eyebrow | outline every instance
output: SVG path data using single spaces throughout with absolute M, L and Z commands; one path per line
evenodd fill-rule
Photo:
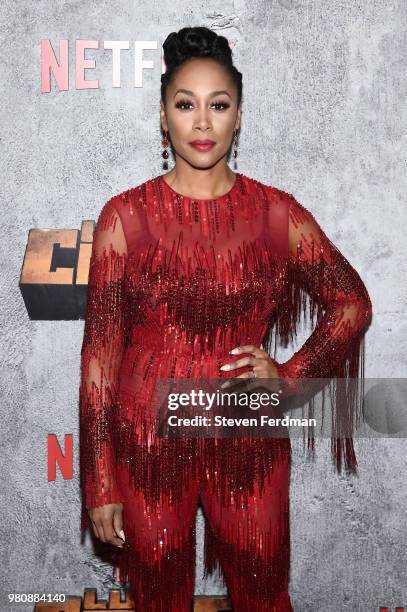
M 215 95 L 225 94 L 231 98 L 230 94 L 225 90 L 217 90 L 210 93 L 209 97 L 217 96 Z M 175 93 L 173 97 L 174 97 L 179 93 L 184 93 L 193 97 L 196 95 L 190 90 L 182 89 L 178 89 Z

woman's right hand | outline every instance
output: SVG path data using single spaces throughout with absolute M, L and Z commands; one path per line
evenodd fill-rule
M 89 510 L 89 516 L 91 520 L 93 529 L 95 536 L 103 542 L 112 544 L 122 549 L 125 538 L 123 527 L 123 504 L 107 504 L 105 505 L 96 507 Z

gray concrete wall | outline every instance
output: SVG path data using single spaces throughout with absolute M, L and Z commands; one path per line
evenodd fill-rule
M 102 596 L 111 585 L 110 567 L 94 556 L 90 543 L 79 542 L 79 498 L 77 452 L 79 360 L 84 321 L 42 322 L 29 320 L 18 284 L 29 228 L 79 228 L 82 219 L 95 219 L 107 198 L 162 172 L 159 121 L 160 51 L 145 51 L 145 58 L 154 60 L 155 70 L 146 70 L 142 89 L 132 87 L 132 52 L 123 53 L 121 89 L 111 88 L 111 54 L 102 50 L 87 53 L 97 62 L 98 90 L 75 91 L 72 71 L 70 92 L 40 93 L 40 38 L 68 39 L 72 53 L 75 39 L 157 40 L 159 47 L 168 33 L 185 25 L 206 25 L 236 41 L 235 62 L 244 75 L 244 99 L 238 169 L 245 174 L 291 192 L 317 217 L 323 229 L 362 275 L 373 301 L 374 320 L 366 336 L 366 375 L 370 377 L 405 376 L 407 351 L 405 226 L 406 222 L 406 36 L 407 6 L 405 0 L 262 0 L 242 0 L 202 3 L 178 2 L 43 1 L 3 1 L 0 9 L 2 97 L 1 185 L 2 228 L 1 253 L 1 465 L 2 495 L 0 500 L 2 567 L 0 609 L 28 611 L 30 606 L 7 604 L 8 592 L 62 592 L 80 595 L 85 587 L 97 587 Z M 291 594 L 295 612 L 377 611 L 380 605 L 407 605 L 406 555 L 406 440 L 357 441 L 360 476 L 352 480 L 336 476 L 330 462 L 328 441 L 319 444 L 315 465 L 305 462 L 300 442 L 294 441 L 291 489 Z M 74 433 L 75 469 L 73 481 L 46 482 L 46 433 Z M 198 516 L 197 594 L 225 593 L 223 583 L 202 581 L 202 516 Z

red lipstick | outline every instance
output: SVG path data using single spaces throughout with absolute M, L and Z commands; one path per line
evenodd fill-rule
M 216 143 L 216 142 L 211 140 L 205 139 L 207 140 L 195 140 L 190 142 L 189 144 L 199 151 L 207 151 L 211 149 Z

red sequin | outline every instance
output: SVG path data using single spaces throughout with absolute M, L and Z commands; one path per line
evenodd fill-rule
M 237 173 L 235 184 L 227 194 L 212 200 L 198 200 L 178 194 L 159 176 L 110 199 L 102 209 L 94 234 L 81 365 L 80 411 L 80 450 L 83 499 L 82 526 L 88 526 L 86 509 L 109 503 L 124 502 L 126 546 L 117 556 L 117 564 L 136 590 L 143 582 L 152 610 L 186 610 L 193 583 L 193 529 L 168 525 L 170 540 L 162 539 L 140 550 L 138 520 L 130 505 L 137 506 L 137 492 L 142 492 L 146 510 L 144 520 L 157 520 L 164 507 L 180 512 L 193 484 L 212 482 L 212 493 L 224 509 L 222 540 L 206 529 L 205 568 L 210 574 L 219 557 L 234 598 L 235 610 L 291 611 L 287 590 L 289 558 L 288 473 L 291 446 L 288 439 L 168 440 L 154 437 L 154 422 L 148 413 L 158 378 L 227 378 L 251 370 L 250 365 L 225 374 L 218 367 L 235 359 L 228 352 L 239 345 L 262 345 L 270 352 L 278 337 L 284 344 L 293 338 L 302 310 L 305 314 L 308 294 L 312 321 L 317 310 L 317 323 L 309 339 L 285 364 L 276 364 L 280 376 L 292 379 L 289 391 L 295 393 L 295 378 L 357 377 L 363 369 L 362 337 L 372 312 L 370 298 L 358 274 L 326 236 L 312 215 L 290 194 Z M 350 427 L 359 412 L 359 395 L 348 391 L 346 409 L 336 410 L 332 436 L 332 452 L 338 471 L 344 462 L 348 469 L 357 469 L 352 437 L 341 438 L 341 432 Z M 237 522 L 239 508 L 253 508 L 258 514 L 272 488 L 281 490 L 280 511 L 263 529 Z M 184 593 L 177 591 L 174 563 L 180 581 L 189 584 Z M 236 520 L 226 514 L 235 508 Z M 239 580 L 245 580 L 244 589 L 239 589 Z

